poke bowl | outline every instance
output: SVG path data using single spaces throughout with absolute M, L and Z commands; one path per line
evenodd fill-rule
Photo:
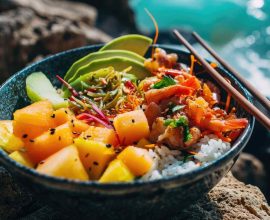
M 167 127 L 180 129 L 182 136 L 181 148 L 170 139 L 161 139 L 159 134 L 155 139 L 152 130 L 145 136 L 145 127 L 141 126 L 133 131 L 128 127 L 131 136 L 121 137 L 122 133 L 117 131 L 123 129 L 128 118 L 123 118 L 123 124 L 117 125 L 115 118 L 119 119 L 123 115 L 130 114 L 131 110 L 127 110 L 131 101 L 126 102 L 120 113 L 112 119 L 107 120 L 108 124 L 104 126 L 104 121 L 92 121 L 94 116 L 90 116 L 84 112 L 76 115 L 76 120 L 82 119 L 93 127 L 91 123 L 98 123 L 98 129 L 115 129 L 117 134 L 118 145 L 113 143 L 100 145 L 99 149 L 104 149 L 108 156 L 108 150 L 114 149 L 114 156 L 108 157 L 102 171 L 97 171 L 93 167 L 103 164 L 103 159 L 96 161 L 91 160 L 91 167 L 85 168 L 85 159 L 91 157 L 85 150 L 82 158 L 79 151 L 85 148 L 84 141 L 96 146 L 96 140 L 92 140 L 93 133 L 72 131 L 72 135 L 76 135 L 76 139 L 72 139 L 70 144 L 49 153 L 46 157 L 31 150 L 34 145 L 39 141 L 38 137 L 27 137 L 25 121 L 22 127 L 16 129 L 14 123 L 21 120 L 20 115 L 15 113 L 31 104 L 31 102 L 42 103 L 40 112 L 46 112 L 46 106 L 39 96 L 32 97 L 26 85 L 33 73 L 46 78 L 54 87 L 59 88 L 66 83 L 65 75 L 76 61 L 96 52 L 105 47 L 104 45 L 93 45 L 67 51 L 51 56 L 29 66 L 14 75 L 3 84 L 0 89 L 0 120 L 13 120 L 14 131 L 20 130 L 20 138 L 28 140 L 30 147 L 23 151 L 17 151 L 23 153 L 31 152 L 31 166 L 20 162 L 17 152 L 5 149 L 0 150 L 0 162 L 14 177 L 17 181 L 31 192 L 39 199 L 47 204 L 68 214 L 75 217 L 96 219 L 103 218 L 120 219 L 144 217 L 151 217 L 161 219 L 175 214 L 185 207 L 193 203 L 208 192 L 226 175 L 233 165 L 250 138 L 254 124 L 254 118 L 242 109 L 234 100 L 230 100 L 230 108 L 233 115 L 232 120 L 240 118 L 245 119 L 240 126 L 235 128 L 236 132 L 232 132 L 227 128 L 221 131 L 224 136 L 217 136 L 218 133 L 213 134 L 206 129 L 210 123 L 205 123 L 196 142 L 187 144 L 196 135 L 190 129 L 186 130 L 185 114 L 178 114 L 178 122 L 173 118 L 163 118 L 162 125 L 167 123 Z M 150 57 L 156 53 L 177 54 L 179 64 L 175 67 L 177 74 L 186 68 L 196 73 L 196 77 L 203 82 L 209 82 L 209 86 L 216 85 L 209 90 L 219 89 L 219 99 L 225 102 L 227 95 L 193 58 L 190 54 L 173 46 L 163 45 L 149 45 L 146 57 Z M 144 108 L 145 104 L 140 102 L 135 110 L 140 116 L 134 116 L 141 124 L 144 118 L 150 127 L 158 126 L 157 115 L 153 120 L 149 119 L 155 114 L 155 108 L 165 104 L 160 102 L 162 95 L 158 94 L 149 103 L 155 102 L 156 106 L 148 111 Z M 68 169 L 49 165 L 47 162 L 57 158 L 58 164 L 64 164 L 67 160 L 59 159 L 59 152 L 68 148 L 77 164 L 75 168 L 69 165 Z M 219 73 L 231 82 L 233 86 L 252 102 L 252 97 L 235 77 L 229 72 L 215 65 Z M 160 79 L 152 82 L 151 89 L 148 85 L 148 91 L 172 87 L 175 83 L 175 70 L 167 79 L 162 75 Z M 26 124 L 31 124 L 28 132 L 33 133 L 38 132 L 38 124 L 40 119 L 30 115 Z M 170 111 L 181 111 L 186 107 L 174 104 L 170 109 L 171 102 L 165 102 L 166 107 L 161 110 L 159 116 Z M 63 89 L 74 105 L 73 111 L 76 107 L 76 100 L 71 87 Z M 137 163 L 133 160 L 129 161 L 129 154 L 136 158 L 137 152 L 144 160 Z M 157 60 L 152 57 L 148 59 L 148 69 L 155 68 L 153 64 Z M 57 136 L 57 141 L 64 141 L 67 133 L 66 127 L 61 135 Z M 56 134 L 58 127 L 50 128 L 47 132 L 47 136 Z M 32 88 L 44 91 L 41 85 L 35 81 Z M 129 94 L 133 87 L 127 84 L 125 93 Z M 105 138 L 107 130 L 101 130 L 100 138 Z M 51 141 L 37 146 L 41 149 L 49 145 Z M 62 98 L 64 105 L 57 110 L 66 108 L 67 100 Z M 97 91 L 91 88 L 87 91 L 92 94 Z M 193 113 L 194 117 L 200 114 L 198 109 Z M 173 93 L 169 98 L 180 98 Z M 211 127 L 214 131 L 219 124 L 215 124 Z M 219 114 L 227 116 L 226 112 L 222 110 Z M 57 91 L 59 96 L 63 96 L 63 91 Z M 219 107 L 213 107 L 214 111 L 220 111 Z M 193 98 L 189 103 L 194 103 L 197 98 Z M 178 133 L 173 133 L 172 138 L 177 137 Z M 135 125 L 132 117 L 131 127 Z M 95 97 L 95 101 L 100 101 L 99 97 Z M 126 147 L 117 148 L 119 144 Z M 106 78 L 98 76 L 98 80 Z M 127 67 L 127 72 L 133 70 Z M 54 119 L 54 113 L 49 116 Z M 168 81 L 173 84 L 165 85 Z M 101 116 L 96 120 L 102 120 Z M 74 121 L 70 127 L 74 127 Z M 166 69 L 170 72 L 172 68 Z M 77 136 L 84 134 L 81 138 Z M 65 154 L 69 153 L 66 149 Z

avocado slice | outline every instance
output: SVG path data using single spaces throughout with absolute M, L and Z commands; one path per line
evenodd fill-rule
M 68 102 L 63 99 L 57 92 L 55 88 L 53 86 L 50 81 L 46 76 L 46 75 L 41 72 L 34 72 L 26 78 L 26 91 L 29 98 L 34 102 L 42 100 L 49 100 L 52 104 L 55 110 L 56 109 L 66 107 L 68 107 Z
M 80 68 L 79 69 L 70 80 L 70 82 L 72 82 L 82 75 L 95 71 L 99 69 L 104 68 L 111 66 L 117 71 L 122 71 L 127 68 L 131 66 L 132 68 L 131 73 L 135 75 L 138 79 L 143 79 L 146 77 L 151 75 L 151 73 L 145 68 L 143 64 L 134 60 L 127 58 L 115 56 L 115 57 L 101 59 L 93 61 L 87 65 L 84 66 Z
M 147 51 L 149 47 L 152 43 L 152 39 L 148 37 L 142 35 L 134 34 L 129 34 L 131 35 L 126 35 L 118 37 L 109 42 L 100 49 L 100 51 L 111 50 L 118 49 L 131 51 L 138 54 L 142 56 L 144 56 Z
M 75 79 L 77 77 L 73 74 L 75 74 L 79 68 L 90 63 L 91 62 L 95 60 L 106 58 L 108 58 L 116 56 L 121 57 L 128 58 L 132 59 L 141 63 L 144 63 L 145 59 L 145 58 L 133 52 L 125 50 L 109 50 L 107 51 L 100 51 L 92 53 L 91 53 L 75 62 L 69 69 L 66 74 L 64 78 L 66 81 L 70 82 L 71 80 L 70 81 L 71 78 Z

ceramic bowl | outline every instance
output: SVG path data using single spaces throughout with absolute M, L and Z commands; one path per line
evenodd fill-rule
M 140 217 L 160 219 L 171 216 L 181 211 L 182 208 L 193 203 L 212 189 L 231 168 L 235 162 L 238 156 L 247 143 L 253 130 L 254 122 L 254 118 L 238 106 L 237 115 L 248 118 L 249 123 L 242 133 L 234 143 L 229 151 L 216 160 L 199 168 L 187 173 L 154 181 L 144 182 L 138 180 L 128 183 L 104 184 L 100 184 L 96 182 L 83 182 L 57 178 L 39 174 L 35 170 L 29 169 L 21 165 L 9 158 L 5 152 L 0 150 L 0 163 L 5 166 L 19 183 L 26 187 L 31 192 L 47 204 L 56 208 L 60 209 L 65 213 L 71 216 L 92 219 L 106 218 L 115 219 L 136 219 Z M 71 50 L 54 55 L 29 66 L 14 75 L 3 84 L 0 89 L 0 119 L 12 119 L 12 114 L 15 110 L 24 106 L 30 103 L 25 90 L 25 80 L 28 75 L 35 71 L 43 71 L 55 85 L 59 85 L 55 77 L 56 73 L 63 76 L 73 62 L 91 52 L 97 51 L 102 45 L 94 45 Z M 218 71 L 232 82 L 233 86 L 252 102 L 251 96 L 239 82 L 228 72 L 218 67 Z M 163 45 L 158 45 L 170 52 L 174 52 L 178 54 L 180 63 L 189 65 L 190 61 L 190 54 L 177 49 Z M 209 74 L 205 73 L 200 76 L 210 79 Z M 198 64 L 195 68 L 203 70 Z M 233 103 L 236 107 L 238 103 Z

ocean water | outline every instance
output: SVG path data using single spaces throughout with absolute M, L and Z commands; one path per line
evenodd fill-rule
M 130 5 L 134 10 L 137 23 L 140 30 L 147 33 L 154 31 L 153 23 L 143 9 L 146 8 L 153 14 L 157 21 L 161 31 L 170 31 L 174 28 L 179 28 L 187 30 L 195 30 L 226 60 L 266 95 L 270 98 L 270 0 L 165 0 L 131 0 Z M 205 57 L 210 56 L 197 45 L 196 46 Z

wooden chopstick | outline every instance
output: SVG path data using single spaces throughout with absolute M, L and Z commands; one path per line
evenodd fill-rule
M 257 108 L 252 104 L 240 93 L 232 86 L 205 60 L 201 57 L 193 47 L 192 45 L 188 43 L 184 37 L 176 30 L 173 31 L 173 32 L 177 38 L 197 59 L 204 67 L 208 72 L 219 84 L 222 88 L 232 95 L 233 98 L 248 112 L 254 116 L 261 123 L 269 130 L 270 130 L 270 119 L 266 116 Z
M 261 93 L 248 81 L 242 76 L 231 66 L 214 51 L 196 32 L 191 33 L 194 37 L 200 44 L 203 47 L 219 62 L 222 66 L 230 72 L 233 73 L 236 78 L 244 85 L 245 85 L 249 92 L 260 101 L 263 106 L 269 111 L 270 111 L 270 101 Z

